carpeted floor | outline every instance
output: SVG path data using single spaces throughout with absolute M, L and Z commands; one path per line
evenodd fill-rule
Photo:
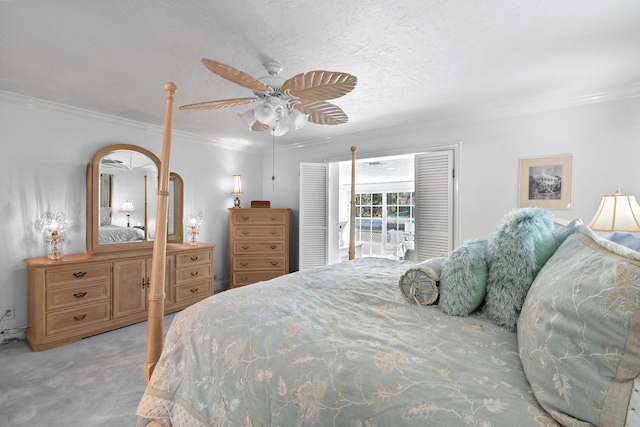
M 144 388 L 144 379 L 142 368 L 146 353 L 147 322 L 137 324 L 84 339 L 78 342 L 42 352 L 32 352 L 25 340 L 0 346 L 0 427 L 28 426 L 33 427 L 45 426 L 49 427 L 102 426 L 106 427 L 135 426 L 138 421 L 135 412 Z M 174 314 L 164 317 L 165 333 L 173 318 Z

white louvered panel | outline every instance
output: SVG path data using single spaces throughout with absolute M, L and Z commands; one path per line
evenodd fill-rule
M 449 255 L 453 247 L 453 150 L 446 150 L 421 154 L 415 156 L 415 191 L 416 245 L 418 262 L 431 258 Z
M 326 265 L 328 254 L 327 231 L 327 206 L 328 164 L 300 163 L 300 203 L 299 226 L 299 271 Z

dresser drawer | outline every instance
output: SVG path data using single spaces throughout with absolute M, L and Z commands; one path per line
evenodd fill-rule
M 200 251 L 196 251 L 185 254 L 180 254 L 176 256 L 176 268 L 184 267 L 192 265 L 207 264 L 212 264 L 212 252 L 208 250 L 204 250 Z
M 261 227 L 241 226 L 235 227 L 233 231 L 236 239 L 275 239 L 284 239 L 286 236 L 286 229 L 284 225 L 280 226 L 265 226 Z
M 234 242 L 234 254 L 257 254 L 264 255 L 268 256 L 272 254 L 285 254 L 286 250 L 285 242 L 281 241 L 275 241 L 271 242 Z
M 253 258 L 235 257 L 233 261 L 234 266 L 234 270 L 240 271 L 249 270 L 282 270 L 285 268 L 286 262 L 284 257 Z
M 176 287 L 176 304 L 193 298 L 200 299 L 204 298 L 207 295 L 212 295 L 212 283 L 211 279 L 202 281 L 192 282 L 182 285 Z
M 232 220 L 235 225 L 250 224 L 263 224 L 267 223 L 276 224 L 285 224 L 287 215 L 286 211 L 273 211 L 269 209 L 252 209 L 250 210 L 245 210 L 233 211 L 231 212 Z
M 69 331 L 76 331 L 79 329 L 91 326 L 100 323 L 110 321 L 110 301 L 106 301 L 101 303 L 93 304 L 88 305 L 56 312 L 47 313 L 46 331 L 46 335 L 53 335 Z
M 63 285 L 94 282 L 101 280 L 110 280 L 111 276 L 111 265 L 108 261 L 104 263 L 92 263 L 87 266 L 60 268 L 51 268 L 46 271 L 45 284 L 47 289 Z
M 182 282 L 191 280 L 207 278 L 211 278 L 212 274 L 212 265 L 202 265 L 200 266 L 194 266 L 190 268 L 184 268 L 176 270 L 176 276 L 177 284 L 180 284 Z
M 45 291 L 45 310 L 48 311 L 69 307 L 76 307 L 98 301 L 110 299 L 110 292 L 111 286 L 110 282 L 103 281 L 84 285 L 64 288 L 57 288 Z
M 250 272 L 235 272 L 233 275 L 233 287 L 237 287 L 271 279 L 277 277 L 284 275 L 286 273 L 282 270 L 278 271 L 272 271 Z

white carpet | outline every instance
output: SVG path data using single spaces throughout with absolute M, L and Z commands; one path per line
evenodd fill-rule
M 28 426 L 32 427 L 115 426 L 135 426 L 137 421 L 135 410 L 144 390 L 144 378 L 142 367 L 146 353 L 147 322 L 137 324 L 84 339 L 78 342 L 42 352 L 32 352 L 25 340 L 0 346 L 0 427 Z M 174 314 L 164 317 L 165 332 L 173 318 Z

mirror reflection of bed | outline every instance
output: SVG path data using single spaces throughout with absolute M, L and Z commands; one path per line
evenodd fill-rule
M 99 244 L 108 244 L 152 240 L 148 230 L 152 229 L 148 223 L 148 218 L 155 218 L 155 202 L 150 210 L 148 194 L 153 194 L 157 180 L 157 167 L 154 161 L 141 153 L 130 150 L 114 150 L 102 158 L 100 164 L 99 207 L 99 225 L 98 234 Z

